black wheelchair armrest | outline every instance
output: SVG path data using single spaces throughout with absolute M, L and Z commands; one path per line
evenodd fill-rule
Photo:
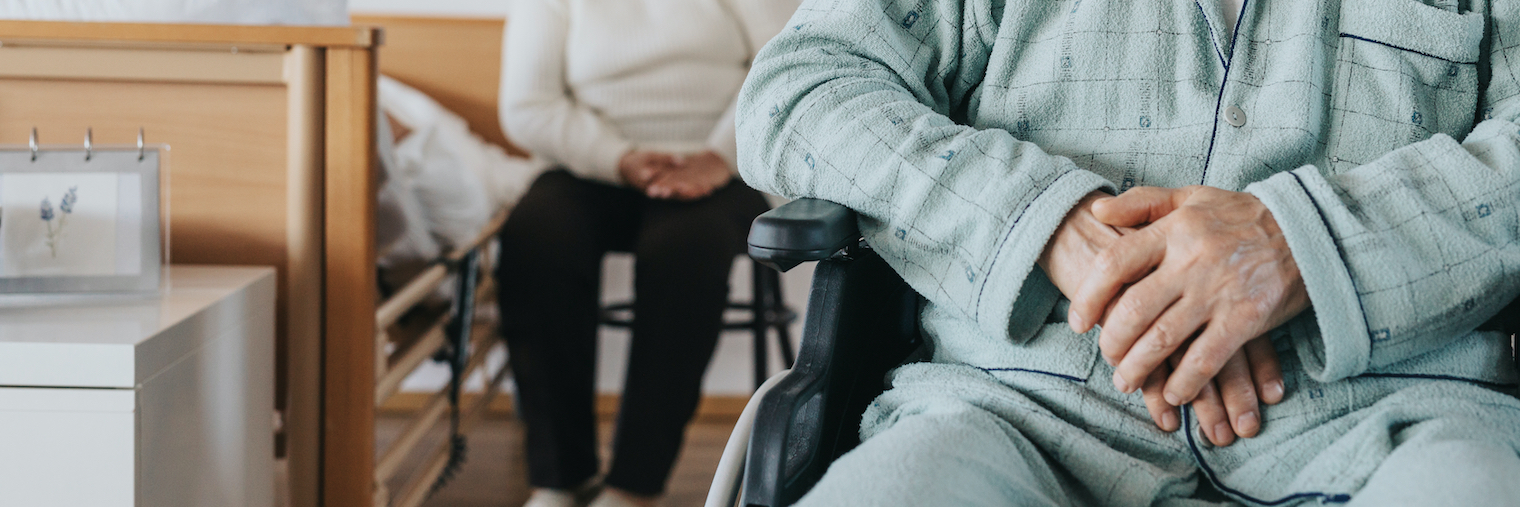
M 1479 327 L 1480 330 L 1485 330 L 1500 331 L 1509 334 L 1520 334 L 1520 298 L 1517 298 L 1508 305 L 1488 321 Z M 1517 355 L 1516 360 L 1520 365 L 1520 355 Z
M 801 263 L 826 259 L 845 247 L 855 244 L 860 236 L 854 211 L 842 205 L 819 199 L 799 199 L 766 212 L 755 219 L 748 237 L 748 253 L 755 260 L 784 272 Z
M 831 462 L 857 445 L 862 412 L 883 391 L 885 374 L 903 361 L 922 344 L 917 323 L 919 297 L 880 257 L 867 248 L 852 246 L 848 255 L 825 259 L 818 264 L 810 293 L 801 348 L 792 371 L 764 395 L 756 412 L 746 465 L 742 506 L 751 507 L 785 507 L 796 501 L 818 481 Z

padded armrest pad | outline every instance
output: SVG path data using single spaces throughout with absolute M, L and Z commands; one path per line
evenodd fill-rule
M 804 262 L 826 259 L 841 249 L 857 242 L 860 236 L 855 212 L 839 204 L 819 199 L 799 199 L 764 213 L 755 219 L 748 237 L 748 253 L 758 261 L 784 271 Z

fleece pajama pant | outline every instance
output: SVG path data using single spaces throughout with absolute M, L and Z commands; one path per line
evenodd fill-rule
M 1183 408 L 1183 429 L 1169 434 L 1155 427 L 1138 392 L 1127 396 L 1111 387 L 1112 367 L 1096 360 L 1088 379 L 1033 370 L 999 371 L 952 364 L 918 363 L 901 367 L 889 376 L 891 388 L 869 407 L 862 425 L 863 444 L 838 460 L 800 506 L 1025 505 L 1053 506 L 1216 505 L 1212 500 L 1249 505 L 1341 503 L 1353 506 L 1418 505 L 1520 505 L 1520 403 L 1513 395 L 1514 386 L 1466 380 L 1371 374 L 1331 383 L 1318 383 L 1303 372 L 1292 354 L 1282 354 L 1286 395 L 1280 405 L 1264 406 L 1262 434 L 1221 448 L 1207 442 L 1191 409 Z

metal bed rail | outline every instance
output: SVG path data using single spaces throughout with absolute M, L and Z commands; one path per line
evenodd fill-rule
M 475 308 L 495 303 L 495 287 L 491 277 L 491 261 L 488 248 L 508 216 L 504 209 L 470 242 L 439 258 L 376 307 L 376 383 L 373 400 L 377 407 L 395 395 L 404 379 L 429 359 L 447 363 L 452 371 L 450 383 L 432 394 L 394 442 L 380 452 L 376 460 L 374 505 L 378 507 L 416 507 L 441 485 L 463 461 L 464 443 L 463 435 L 478 420 L 510 370 L 506 364 L 486 375 L 491 379 L 484 392 L 465 407 L 462 395 L 464 381 L 485 367 L 486 357 L 497 346 L 494 327 L 474 323 Z M 424 325 L 407 333 L 392 333 L 408 314 L 418 310 L 452 278 L 457 281 L 450 309 L 436 316 L 424 315 Z M 394 496 L 388 491 L 387 484 L 400 473 L 405 458 L 422 449 L 428 433 L 447 421 L 449 436 L 431 444 L 421 467 L 414 471 Z

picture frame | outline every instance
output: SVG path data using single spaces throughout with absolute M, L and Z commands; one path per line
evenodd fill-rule
M 15 149 L 0 149 L 0 294 L 88 294 L 156 292 L 160 288 L 165 248 L 160 192 L 162 150 L 158 147 L 95 148 L 88 145 L 46 149 L 34 145 Z

